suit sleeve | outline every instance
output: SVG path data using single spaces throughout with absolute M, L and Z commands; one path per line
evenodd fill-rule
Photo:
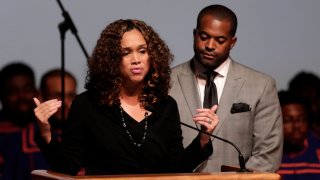
M 253 139 L 254 142 L 251 156 L 248 160 L 246 164 L 247 168 L 258 169 L 264 171 L 275 172 L 279 167 L 282 158 L 283 138 L 282 115 L 274 79 L 269 79 L 266 84 L 260 100 L 257 104 L 254 120 Z

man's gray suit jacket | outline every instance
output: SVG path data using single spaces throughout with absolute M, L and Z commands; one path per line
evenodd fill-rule
M 282 158 L 283 136 L 282 118 L 275 80 L 269 76 L 240 64 L 232 60 L 229 69 L 222 94 L 219 103 L 217 113 L 219 118 L 219 122 L 213 133 L 234 143 L 240 150 L 245 158 L 247 168 L 262 171 L 275 172 L 278 168 Z M 172 87 L 169 94 L 177 101 L 180 115 L 181 121 L 196 127 L 195 123 L 193 122 L 192 117 L 195 113 L 197 108 L 201 108 L 198 90 L 195 76 L 190 67 L 190 60 L 173 68 L 171 76 L 172 80 Z M 214 151 L 213 154 L 207 161 L 202 164 L 201 171 L 206 172 L 219 172 L 222 165 L 239 166 L 238 154 L 234 147 L 217 139 L 212 138 Z M 189 128 L 182 126 L 184 140 L 183 141 L 185 148 L 197 136 L 198 132 Z M 251 110 L 243 107 L 236 103 L 243 103 L 248 104 Z

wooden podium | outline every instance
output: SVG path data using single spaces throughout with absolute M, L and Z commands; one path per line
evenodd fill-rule
M 242 173 L 238 172 L 228 172 L 206 173 L 190 173 L 156 174 L 131 175 L 112 175 L 90 176 L 72 176 L 54 172 L 45 170 L 33 170 L 32 173 L 32 179 L 35 180 L 76 180 L 80 179 L 85 180 L 236 180 L 280 180 L 280 175 L 275 173 L 257 172 L 246 172 Z

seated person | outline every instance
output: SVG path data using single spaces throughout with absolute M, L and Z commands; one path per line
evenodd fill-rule
M 35 106 L 32 98 L 37 94 L 35 83 L 34 72 L 28 65 L 18 62 L 14 62 L 3 67 L 0 73 L 0 99 L 2 104 L 2 108 L 0 112 L 0 179 L 7 180 L 19 180 L 21 179 L 26 180 L 31 179 L 31 171 L 35 169 L 45 169 L 49 167 L 33 139 L 37 126 L 33 110 Z
M 304 99 L 299 98 L 295 96 L 292 93 L 283 91 L 279 93 L 280 102 L 282 110 L 283 117 L 284 139 L 283 157 L 280 166 L 280 168 L 277 173 L 281 175 L 283 180 L 305 179 L 303 180 L 312 179 L 320 179 L 320 146 L 319 141 L 309 129 L 308 126 L 308 119 L 310 111 L 310 107 Z
M 75 78 L 70 72 L 66 71 L 63 73 L 65 74 L 64 81 L 64 111 L 62 114 L 61 107 L 58 111 L 58 112 L 52 115 L 49 120 L 51 126 L 51 130 L 59 137 L 61 137 L 62 129 L 65 126 L 68 113 L 71 106 L 72 101 L 76 95 L 77 82 Z M 60 69 L 52 69 L 45 73 L 42 77 L 40 83 L 40 93 L 41 97 L 40 97 L 42 101 L 46 101 L 52 99 L 57 99 L 61 100 L 62 92 L 61 76 L 62 72 Z

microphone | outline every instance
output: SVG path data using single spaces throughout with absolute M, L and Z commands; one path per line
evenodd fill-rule
M 206 132 L 198 129 L 194 127 L 180 121 L 180 125 L 181 124 L 187 127 L 197 131 L 205 134 L 220 140 L 227 143 L 231 145 L 236 149 L 238 153 L 238 157 L 240 169 L 236 172 L 252 172 L 252 170 L 247 169 L 245 165 L 245 161 L 243 156 L 240 150 L 239 149 L 235 144 L 230 141 L 220 137 Z M 144 108 L 147 110 L 153 112 L 155 112 L 155 110 L 153 106 L 152 105 L 148 105 Z
M 187 127 L 197 131 L 205 134 L 220 140 L 225 142 L 233 146 L 237 151 L 239 155 L 238 156 L 238 157 L 240 168 L 238 171 L 239 172 L 251 172 L 253 171 L 246 168 L 244 158 L 241 152 L 237 146 L 233 143 L 230 141 L 220 137 L 206 132 L 198 129 L 194 127 L 184 123 L 180 121 L 180 125 L 181 124 Z

